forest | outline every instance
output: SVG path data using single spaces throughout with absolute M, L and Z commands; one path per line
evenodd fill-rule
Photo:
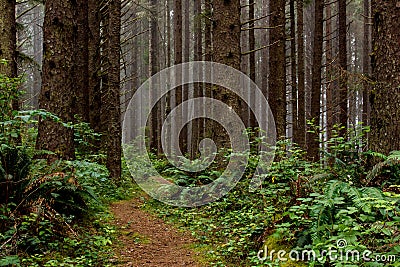
M 0 266 L 283 266 L 378 266 L 400 266 L 400 0 L 56 0 L 0 0 Z

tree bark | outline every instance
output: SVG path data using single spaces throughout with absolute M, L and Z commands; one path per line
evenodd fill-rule
M 311 104 L 311 117 L 310 119 L 314 122 L 312 132 L 309 132 L 308 139 L 308 154 L 309 160 L 318 161 L 320 157 L 319 153 L 319 149 L 320 145 L 319 138 L 320 128 L 319 130 L 320 122 L 320 116 L 321 86 L 322 59 L 323 51 L 323 28 L 324 0 L 315 0 L 315 29 L 314 36 L 313 59 L 312 73 Z
M 269 69 L 269 64 L 268 60 L 269 56 L 269 48 L 267 47 L 261 51 L 261 71 L 260 75 L 261 81 L 261 90 L 266 99 L 268 99 L 268 91 Z M 261 23 L 265 25 L 269 25 L 268 17 L 269 11 L 268 13 L 269 0 L 262 0 L 262 16 L 267 18 L 262 20 L 262 22 Z M 261 39 L 261 43 L 263 46 L 267 46 L 269 42 L 269 32 L 267 31 L 262 31 Z M 267 125 L 266 127 L 265 123 L 267 115 L 266 114 L 262 114 L 262 120 L 261 118 L 262 124 L 263 122 L 262 128 L 266 129 Z M 261 103 L 261 107 L 259 107 L 263 110 L 266 110 L 267 106 L 264 106 L 264 103 Z
M 5 59 L 7 62 L 7 64 L 0 64 L 0 73 L 10 78 L 14 78 L 17 77 L 17 62 L 16 39 L 16 18 L 15 14 L 16 8 L 16 0 L 0 0 L 0 60 Z M 19 109 L 18 99 L 14 99 L 12 106 L 15 111 Z
M 400 78 L 398 74 L 400 73 L 400 20 L 397 18 L 400 11 L 400 4 L 396 1 L 390 1 L 376 0 L 372 2 L 372 12 L 374 21 L 372 38 L 373 46 L 372 70 L 374 82 L 374 86 L 370 97 L 372 110 L 371 117 L 370 148 L 375 151 L 387 154 L 391 151 L 396 150 L 400 150 L 400 114 L 399 110 L 400 104 Z
M 298 130 L 296 136 L 296 142 L 301 148 L 305 149 L 306 143 L 306 121 L 305 98 L 305 61 L 304 38 L 304 4 L 303 0 L 297 0 L 297 7 L 296 5 L 297 13 L 297 40 L 298 50 L 297 48 L 298 78 Z
M 212 21 L 213 17 L 213 13 L 212 0 L 204 0 L 205 4 L 204 17 L 205 24 L 204 43 L 204 50 L 205 48 L 204 59 L 205 61 L 210 62 L 213 60 L 213 47 L 212 43 L 213 39 L 213 23 Z M 212 138 L 212 124 L 206 118 L 204 121 L 205 125 L 203 134 L 205 137 Z M 205 90 L 204 89 L 205 97 L 213 98 L 212 86 L 209 84 L 204 84 Z M 204 75 L 212 75 L 209 73 L 205 72 Z M 211 108 L 208 112 L 212 112 Z
M 212 10 L 212 5 L 211 0 L 204 0 L 205 2 L 205 8 L 204 12 L 205 22 L 205 61 L 211 61 L 212 59 Z
M 74 111 L 73 100 L 76 94 L 76 85 L 74 79 L 75 49 L 75 42 L 76 30 L 73 10 L 77 9 L 74 1 L 55 0 L 45 2 L 45 16 L 43 28 L 44 34 L 44 43 L 43 48 L 44 54 L 42 76 L 42 86 L 39 101 L 39 107 L 53 113 L 61 118 L 63 122 L 71 122 L 74 118 Z M 46 150 L 54 152 L 54 154 L 45 156 L 51 162 L 60 158 L 69 160 L 74 158 L 74 134 L 72 129 L 63 126 L 59 123 L 46 119 L 40 119 L 36 147 L 41 150 Z
M 84 122 L 89 122 L 89 71 L 88 67 L 89 63 L 89 52 L 88 48 L 89 40 L 88 31 L 89 33 L 88 6 L 88 0 L 76 0 L 77 6 L 76 10 L 74 10 L 75 14 L 76 24 L 77 30 L 76 43 L 75 50 L 76 48 L 75 63 L 76 66 L 74 70 L 75 72 L 74 78 L 76 83 L 76 89 L 77 87 L 75 98 L 74 100 L 76 108 L 76 113 Z
M 241 62 L 241 58 L 240 35 L 241 31 L 240 14 L 240 0 L 214 0 L 213 5 L 214 9 L 213 18 L 213 22 L 214 26 L 213 31 L 213 54 L 215 62 L 221 63 L 236 69 L 240 71 Z M 213 98 L 223 101 L 227 105 L 231 107 L 236 114 L 241 114 L 241 108 L 240 99 L 235 94 L 228 90 L 222 88 L 212 87 Z M 218 148 L 229 148 L 229 138 L 222 129 L 222 127 L 213 127 L 213 138 Z M 229 77 L 223 77 L 223 74 L 216 74 L 221 75 L 224 79 Z
M 249 51 L 254 51 L 256 46 L 255 31 L 254 29 L 255 25 L 254 18 L 255 20 L 255 6 L 256 4 L 254 0 L 249 0 L 249 21 L 251 21 L 249 24 L 249 34 L 248 38 L 249 46 Z M 254 52 L 249 54 L 249 76 L 252 81 L 256 82 L 256 52 Z M 248 106 L 249 120 L 249 126 L 253 128 L 254 128 L 258 126 L 254 114 L 252 113 L 250 108 Z M 256 104 L 255 93 L 251 91 L 250 92 L 250 102 L 254 107 Z
M 371 25 L 370 27 L 371 19 L 370 20 L 371 15 L 370 0 L 364 0 L 364 22 L 363 29 L 364 33 L 363 50 L 363 74 L 367 77 L 371 76 L 370 56 L 371 48 L 370 46 L 371 42 Z M 367 82 L 365 82 L 362 95 L 363 101 L 363 110 L 362 117 L 363 125 L 365 126 L 369 125 L 370 109 L 369 98 L 370 84 Z
M 100 133 L 102 129 L 101 124 L 101 76 L 100 71 L 101 73 L 100 65 L 101 67 L 100 44 L 101 40 L 100 31 L 100 23 L 101 19 L 100 8 L 100 2 L 97 0 L 88 0 L 88 29 L 89 33 L 88 42 L 88 83 L 89 121 L 91 126 L 95 132 Z M 94 144 L 98 147 L 99 147 L 99 144 Z
M 184 10 L 183 14 L 185 14 L 184 25 L 184 41 L 183 62 L 189 62 L 190 60 L 190 31 L 190 2 L 189 0 L 184 0 Z M 182 149 L 184 153 L 191 153 L 191 147 L 189 141 L 191 141 L 191 127 L 192 123 L 190 122 L 181 130 L 182 140 Z M 189 84 L 183 85 L 183 103 L 189 99 Z M 183 109 L 183 118 L 186 122 L 189 110 L 186 104 Z M 189 77 L 189 70 L 185 69 L 183 73 L 184 77 Z
M 203 41 L 202 34 L 202 25 L 201 12 L 202 14 L 201 0 L 194 0 L 194 11 L 193 9 L 194 17 L 194 61 L 201 61 L 203 58 L 203 50 L 202 45 Z M 194 158 L 198 155 L 199 141 L 204 137 L 203 130 L 205 125 L 203 118 L 193 121 L 192 128 L 193 136 L 191 146 L 191 157 Z M 203 97 L 203 88 L 204 88 L 202 83 L 194 84 L 194 98 Z M 193 76 L 196 77 L 202 78 L 203 74 L 201 69 L 193 69 Z M 204 106 L 200 107 L 193 107 L 196 109 L 204 111 Z
M 33 46 L 35 65 L 33 72 L 33 80 L 32 93 L 30 97 L 31 99 L 30 104 L 33 108 L 38 109 L 39 107 L 39 97 L 41 85 L 41 67 L 43 59 L 42 55 L 43 41 L 43 33 L 41 25 L 43 25 L 43 19 L 41 15 L 43 9 L 42 5 L 35 6 L 34 14 L 34 18 L 35 24 L 33 27 Z
M 280 140 L 286 138 L 286 75 L 285 44 L 286 40 L 285 27 L 285 0 L 277 0 L 275 1 L 270 1 L 270 27 L 272 28 L 270 32 L 270 48 L 269 67 L 270 71 L 269 84 L 269 97 L 268 97 L 272 112 L 275 119 L 277 132 L 277 136 Z
M 290 40 L 291 46 L 290 44 L 291 72 L 291 90 L 292 88 L 291 95 L 292 118 L 293 138 L 293 142 L 298 143 L 297 137 L 299 136 L 299 128 L 298 105 L 298 98 L 297 93 L 298 95 L 297 80 L 297 73 L 296 50 L 296 29 L 295 6 L 295 0 L 290 0 Z
M 118 183 L 121 177 L 121 137 L 122 133 L 121 126 L 120 89 L 120 42 L 121 20 L 121 0 L 115 0 L 107 3 L 107 7 L 108 13 L 106 26 L 107 28 L 106 33 L 107 31 L 105 46 L 105 70 L 106 70 L 104 82 L 106 83 L 103 90 L 101 98 L 102 105 L 101 109 L 102 115 L 102 123 L 104 130 L 102 133 L 104 142 L 103 149 L 106 153 L 107 158 L 106 165 L 109 171 L 109 175 L 114 181 Z
M 326 128 L 327 136 L 328 140 L 332 138 L 332 131 L 334 123 L 333 113 L 334 109 L 333 94 L 333 83 L 332 85 L 333 70 L 332 63 L 333 65 L 332 40 L 332 18 L 331 20 L 332 12 L 332 4 L 328 4 L 326 8 L 326 19 L 327 17 L 326 26 L 326 34 L 327 38 L 326 43 L 326 65 L 327 63 L 326 72 L 327 81 L 326 92 L 326 97 L 327 123 Z
M 174 64 L 177 65 L 182 63 L 183 56 L 183 52 L 182 19 L 182 0 L 175 0 L 174 13 L 174 52 L 175 56 L 174 60 Z M 180 134 L 176 132 L 176 127 L 181 125 L 182 121 L 182 113 L 177 115 L 175 121 L 173 122 L 171 136 L 177 136 Z M 175 105 L 177 106 L 182 103 L 183 97 L 182 86 L 180 86 L 175 89 Z M 178 138 L 179 141 L 178 144 L 171 144 L 173 149 L 177 149 L 179 147 L 183 147 L 183 139 L 180 135 Z M 175 79 L 178 81 L 182 79 L 182 71 L 177 71 Z M 172 109 L 175 107 L 171 107 Z
M 151 10 L 150 15 L 150 34 L 149 57 L 149 76 L 152 76 L 159 72 L 159 64 L 158 60 L 159 56 L 158 33 L 158 27 L 157 22 L 158 18 L 157 5 L 157 0 L 150 0 L 150 6 Z M 162 126 L 161 117 L 161 107 L 160 103 L 157 103 L 152 110 L 151 119 L 151 127 L 150 147 L 158 153 L 162 152 L 161 151 L 161 130 Z M 154 88 L 151 83 L 150 88 L 150 93 L 152 98 L 157 99 L 158 97 L 158 92 L 159 88 Z
M 342 127 L 345 127 L 340 132 L 341 136 L 344 136 L 346 132 L 348 116 L 348 96 L 347 81 L 348 83 L 347 74 L 347 5 L 346 0 L 338 0 L 339 10 L 339 65 L 341 73 L 339 81 L 339 104 L 340 108 L 339 121 Z
M 16 48 L 16 23 L 15 12 L 16 0 L 0 0 L 0 55 L 0 59 L 3 59 L 7 61 L 7 64 L 0 64 L 0 73 L 8 77 L 12 78 L 17 76 L 17 71 Z

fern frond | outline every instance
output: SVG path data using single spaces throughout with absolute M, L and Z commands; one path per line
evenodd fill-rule
M 392 159 L 399 161 L 400 161 L 400 151 L 392 151 L 387 158 L 387 160 L 394 160 Z
M 367 184 L 371 184 L 371 182 L 377 178 L 382 172 L 382 171 L 385 167 L 389 167 L 399 165 L 400 167 L 400 151 L 393 151 L 387 158 L 385 161 L 377 163 L 373 168 L 367 175 L 366 178 Z
M 317 174 L 313 176 L 309 179 L 309 182 L 312 183 L 321 182 L 321 181 L 325 182 L 334 178 L 334 175 L 331 173 L 324 173 L 320 174 Z
M 378 159 L 386 160 L 387 158 L 387 156 L 381 153 L 373 151 L 368 151 L 363 153 L 365 154 L 363 155 L 369 155 L 373 157 L 380 158 Z
M 373 187 L 366 187 L 361 189 L 362 192 L 364 197 L 369 197 L 381 200 L 385 200 L 386 198 L 380 189 Z

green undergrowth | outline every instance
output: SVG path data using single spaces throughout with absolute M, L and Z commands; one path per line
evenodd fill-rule
M 75 123 L 66 123 L 56 116 L 44 110 L 14 111 L 11 103 L 21 97 L 23 93 L 19 90 L 22 78 L 6 78 L 0 74 L 0 243 L 0 266 L 110 266 L 109 261 L 115 230 L 110 223 L 112 218 L 107 209 L 110 202 L 130 197 L 132 190 L 130 175 L 125 171 L 120 186 L 116 186 L 109 176 L 107 168 L 102 165 L 104 157 L 100 152 L 94 153 L 93 144 L 101 137 L 92 131 L 88 124 L 80 121 L 77 117 Z M 74 130 L 76 150 L 76 160 L 72 161 L 59 160 L 51 164 L 40 158 L 53 152 L 36 150 L 37 125 L 40 118 L 52 120 Z
M 0 254 L 0 266 L 110 266 L 109 261 L 112 255 L 111 246 L 114 241 L 115 230 L 111 223 L 112 217 L 107 208 L 112 201 L 129 198 L 131 194 L 130 178 L 124 179 L 122 186 L 118 187 L 109 179 L 107 169 L 102 165 L 92 162 L 83 160 L 71 161 L 61 161 L 49 166 L 41 160 L 32 160 L 26 177 L 17 180 L 20 188 L 7 192 L 8 196 L 6 200 L 2 199 L 0 207 L 0 243 L 2 247 Z
M 253 175 L 251 162 L 257 162 L 256 158 L 250 161 L 250 166 L 241 181 L 225 196 L 217 201 L 201 207 L 191 208 L 172 207 L 155 200 L 149 200 L 145 202 L 144 208 L 156 214 L 163 219 L 191 232 L 198 242 L 195 246 L 200 253 L 207 257 L 212 266 L 375 266 L 400 266 L 400 175 L 400 152 L 394 151 L 388 156 L 362 149 L 361 137 L 350 131 L 348 139 L 336 137 L 329 141 L 330 148 L 329 153 L 324 153 L 321 163 L 310 163 L 304 159 L 304 152 L 287 142 L 278 142 L 277 153 L 280 161 L 273 163 L 266 176 L 262 186 L 255 192 L 249 192 L 250 179 Z M 181 184 L 187 174 L 187 183 L 197 184 L 193 175 L 180 172 L 178 176 L 173 175 L 166 178 Z M 161 174 L 175 173 L 164 159 L 153 159 Z M 355 251 L 361 254 L 359 258 L 337 257 Z M 286 257 L 277 257 L 280 250 L 284 251 Z M 210 170 L 209 176 L 212 181 L 215 170 Z M 307 256 L 308 251 L 315 251 L 315 255 Z M 207 171 L 203 171 L 201 179 L 207 176 Z M 268 254 L 263 254 L 266 249 Z M 362 256 L 367 252 L 367 257 Z

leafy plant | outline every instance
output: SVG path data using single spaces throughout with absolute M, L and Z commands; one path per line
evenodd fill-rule
M 0 194 L 2 197 L 0 200 L 0 204 L 6 204 L 10 202 L 18 202 L 22 200 L 23 196 L 23 192 L 26 186 L 29 182 L 27 177 L 29 173 L 31 162 L 31 160 L 27 153 L 26 149 L 22 147 L 21 148 L 11 147 L 7 145 L 3 144 L 0 147 Z
M 386 188 L 390 190 L 389 188 L 394 185 L 399 185 L 400 179 L 400 151 L 392 151 L 387 157 L 383 156 L 383 161 L 376 164 L 372 169 L 366 176 L 366 184 L 370 185 L 381 186 Z M 394 188 L 396 187 L 391 187 Z

